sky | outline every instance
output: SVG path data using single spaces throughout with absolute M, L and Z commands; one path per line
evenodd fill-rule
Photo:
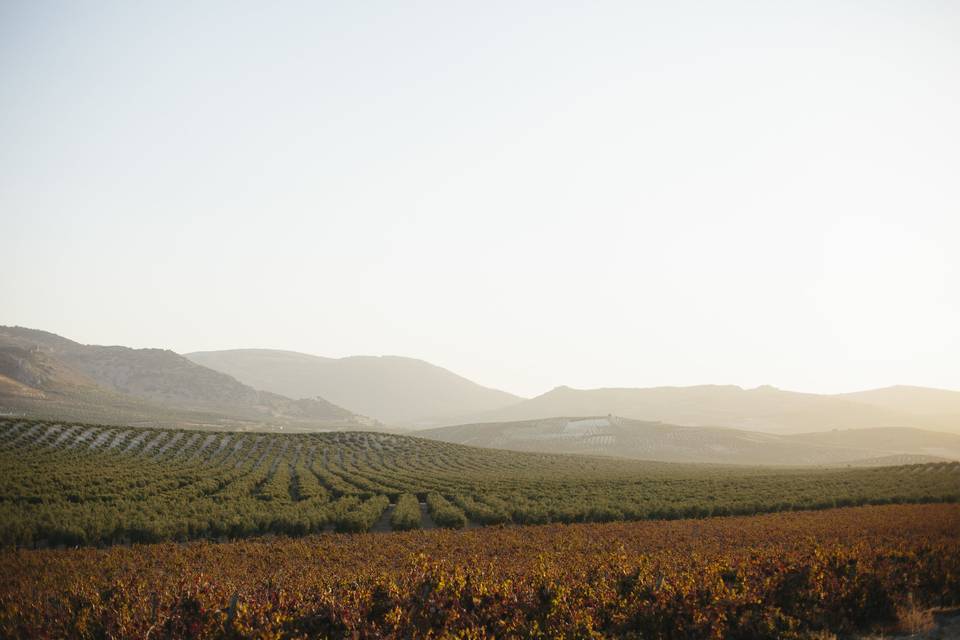
M 279 348 L 329 356 L 394 354 L 422 358 L 492 387 L 531 397 L 561 384 L 576 387 L 734 384 L 831 393 L 906 383 L 960 390 L 960 3 L 948 1 L 664 2 L 61 2 L 0 2 L 0 233 L 5 265 L 0 280 L 0 323 L 46 329 L 84 343 L 168 348 L 179 352 L 248 347 Z

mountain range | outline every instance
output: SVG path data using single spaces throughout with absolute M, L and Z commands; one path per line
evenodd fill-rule
M 369 428 L 377 424 L 319 397 L 294 399 L 248 386 L 230 376 L 196 364 L 172 351 L 157 349 L 134 349 L 118 346 L 84 345 L 51 333 L 19 327 L 0 327 L 0 413 L 117 424 L 208 426 L 235 428 L 279 428 L 284 426 L 298 429 Z
M 615 415 L 637 420 L 688 426 L 724 427 L 778 434 L 844 429 L 907 427 L 960 433 L 960 392 L 904 386 L 837 395 L 792 392 L 765 385 L 751 390 L 731 385 L 709 385 L 681 387 L 574 389 L 564 386 L 530 399 L 483 387 L 447 370 L 420 360 L 393 356 L 372 357 L 362 356 L 334 359 L 293 352 L 259 349 L 194 352 L 185 355 L 195 362 L 230 375 L 251 386 L 292 397 L 319 396 L 390 425 L 422 428 L 486 422 L 499 423 L 567 416 Z
M 462 443 L 527 450 L 608 453 L 641 458 L 651 452 L 661 459 L 726 461 L 805 461 L 846 462 L 899 454 L 951 458 L 956 454 L 955 441 L 938 439 L 946 432 L 960 433 L 960 392 L 903 386 L 839 395 L 799 393 L 766 386 L 748 390 L 731 384 L 682 387 L 578 389 L 563 386 L 529 400 L 484 386 L 422 360 L 395 356 L 326 358 L 294 352 L 259 349 L 197 352 L 181 355 L 168 350 L 84 345 L 51 333 L 19 327 L 0 327 L 0 413 L 107 423 L 217 426 L 242 429 L 420 429 L 420 435 Z M 608 425 L 581 435 L 568 430 L 567 424 L 585 419 L 607 420 Z M 900 442 L 888 442 L 896 433 Z
M 839 429 L 857 429 L 887 427 L 909 427 L 960 433 L 960 393 L 919 387 L 896 387 L 843 395 L 825 395 L 781 390 L 770 386 L 747 389 L 731 385 L 705 385 L 684 387 L 576 389 L 560 387 L 537 397 L 497 410 L 474 416 L 473 422 L 508 422 L 560 416 L 616 415 L 627 418 L 689 426 L 716 426 L 782 434 Z
M 260 349 L 240 349 L 236 350 L 197 352 L 185 354 L 193 362 L 228 374 L 249 385 L 291 397 L 321 396 L 332 402 L 391 425 L 415 425 L 448 424 L 464 417 L 507 408 L 522 401 L 520 397 L 501 391 L 484 387 L 443 368 L 418 359 L 395 356 L 357 356 L 335 359 L 287 351 Z

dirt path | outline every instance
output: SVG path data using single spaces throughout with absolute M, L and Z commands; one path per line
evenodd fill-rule
M 123 453 L 130 453 L 135 449 L 150 435 L 150 431 L 144 431 L 138 435 L 128 442 L 126 447 L 123 449 Z
M 135 432 L 129 431 L 123 431 L 118 434 L 118 436 L 111 441 L 108 448 L 112 450 L 120 448 L 130 437 Z
M 163 442 L 168 439 L 169 433 L 160 432 L 155 434 L 155 436 L 146 441 L 140 451 L 140 455 L 150 455 L 158 446 L 162 446 Z
M 52 444 L 51 446 L 55 448 L 63 444 L 70 438 L 76 435 L 79 429 L 76 427 L 70 427 L 61 433 L 57 438 Z
M 100 433 L 100 430 L 96 428 L 87 428 L 75 438 L 67 442 L 67 448 L 72 449 L 76 449 L 82 445 L 86 445 L 90 439 Z
M 429 513 L 426 502 L 420 502 L 419 504 L 421 517 L 420 518 L 420 528 L 425 530 L 437 528 L 437 525 Z
M 157 458 L 161 457 L 164 453 L 177 443 L 183 436 L 183 432 L 177 432 L 169 439 L 158 449 L 153 457 Z
M 208 457 L 212 458 L 216 458 L 221 455 L 228 445 L 232 438 L 232 434 L 224 435 L 219 441 L 216 450 Z
M 115 433 L 109 429 L 104 431 L 100 432 L 97 436 L 92 442 L 88 444 L 88 449 L 94 450 L 97 449 L 107 442 L 107 440 Z
M 389 504 L 383 513 L 371 528 L 371 532 L 389 532 L 393 530 L 390 521 L 396 505 L 392 504 Z
M 217 435 L 211 434 L 207 435 L 200 445 L 193 454 L 189 456 L 188 461 L 202 458 L 204 453 L 208 448 L 216 439 Z
M 39 432 L 42 425 L 36 424 L 28 429 L 17 434 L 10 442 L 10 447 L 17 446 L 23 442 L 29 442 L 35 433 Z

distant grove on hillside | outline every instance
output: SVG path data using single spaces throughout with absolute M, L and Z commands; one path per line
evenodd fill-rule
M 956 501 L 960 495 L 960 463 L 948 463 L 869 469 L 781 469 L 668 464 L 593 457 L 521 453 L 481 449 L 389 434 L 366 432 L 279 434 L 148 429 L 0 419 L 0 542 L 7 545 L 78 544 L 212 537 L 239 537 L 267 533 L 300 534 L 323 531 L 360 531 L 514 523 L 523 524 L 712 516 L 878 503 Z

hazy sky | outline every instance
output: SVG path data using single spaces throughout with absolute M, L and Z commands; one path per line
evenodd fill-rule
M 561 384 L 579 387 L 722 383 L 839 392 L 902 382 L 960 389 L 960 3 L 919 1 L 662 3 L 374 2 L 6 2 L 0 3 L 0 229 L 5 263 L 0 280 L 0 322 L 46 329 L 85 342 L 191 350 L 248 347 L 284 348 L 323 355 L 394 354 L 424 358 L 490 386 L 532 395 Z

